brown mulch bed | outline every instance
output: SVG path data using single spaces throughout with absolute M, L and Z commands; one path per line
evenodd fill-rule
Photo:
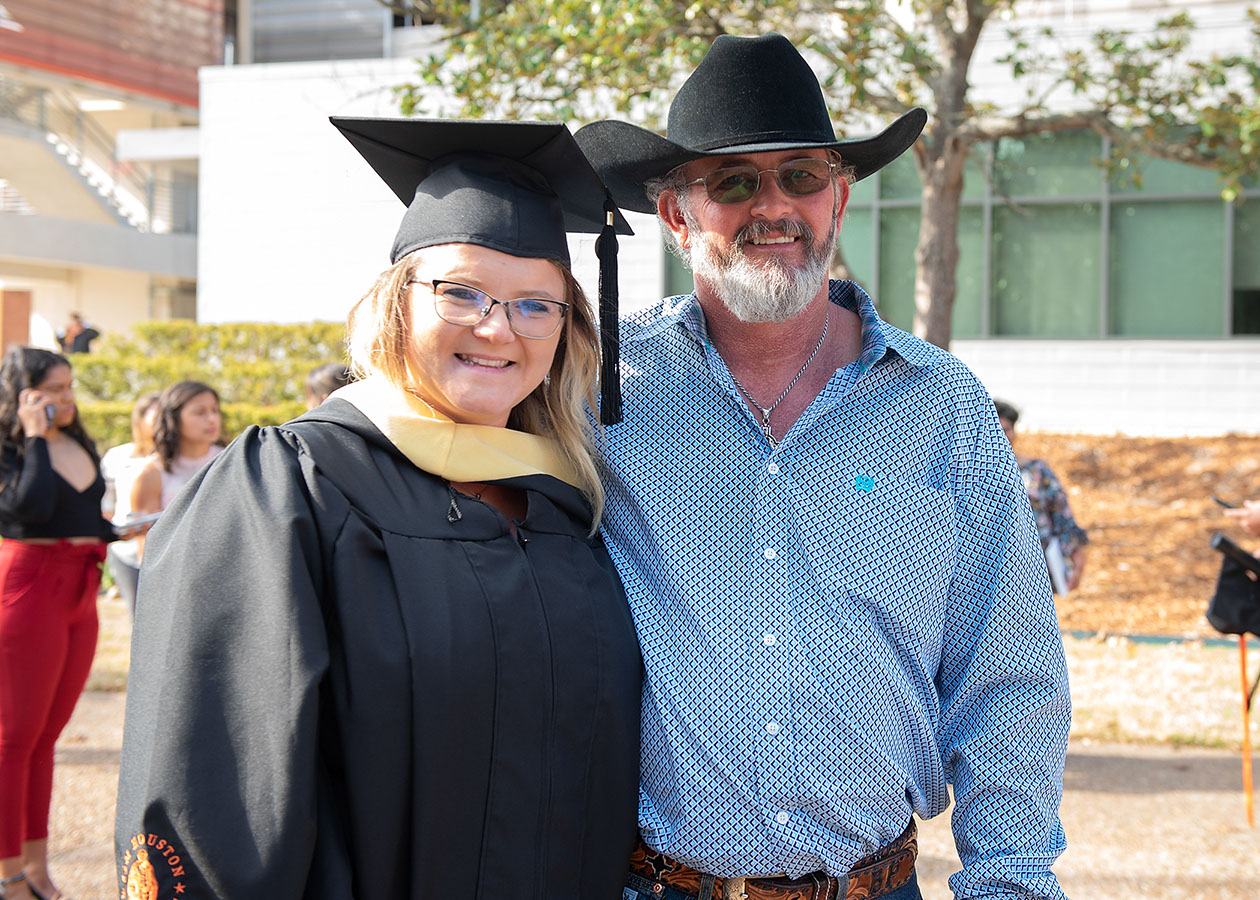
M 1057 601 L 1061 627 L 1069 631 L 1219 637 L 1202 617 L 1220 565 L 1220 555 L 1207 545 L 1212 534 L 1219 529 L 1250 550 L 1260 549 L 1260 542 L 1230 523 L 1209 495 L 1239 502 L 1245 498 L 1260 498 L 1260 436 L 1250 435 L 1176 439 L 1032 433 L 1018 433 L 1015 441 L 1021 454 L 1045 459 L 1066 486 L 1077 521 L 1088 530 L 1091 540 L 1087 569 L 1080 589 Z

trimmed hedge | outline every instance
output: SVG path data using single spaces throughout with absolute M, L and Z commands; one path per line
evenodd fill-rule
M 99 453 L 132 439 L 130 428 L 131 401 L 78 401 L 80 416 L 86 430 L 95 443 Z M 306 412 L 305 400 L 301 402 L 288 402 L 266 406 L 244 403 L 223 403 L 221 408 L 223 416 L 221 433 L 223 442 L 228 442 L 250 425 L 273 425 L 282 424 Z
M 179 380 L 197 380 L 210 384 L 221 396 L 223 416 L 223 440 L 228 441 L 251 424 L 279 424 L 305 412 L 304 379 L 311 368 L 327 362 L 345 360 L 345 326 L 340 323 L 319 322 L 287 325 L 252 323 L 200 324 L 185 320 L 140 323 L 133 328 L 133 335 L 108 335 L 97 342 L 94 352 L 70 356 L 76 380 L 76 398 L 85 427 L 101 451 L 130 440 L 130 414 L 135 398 L 147 391 L 160 390 Z

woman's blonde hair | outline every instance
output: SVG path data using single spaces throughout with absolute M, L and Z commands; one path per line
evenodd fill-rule
M 599 375 L 599 338 L 585 293 L 568 268 L 550 259 L 565 283 L 565 302 L 569 304 L 569 315 L 561 332 L 552 366 L 545 380 L 510 413 L 508 428 L 552 438 L 576 474 L 578 484 L 594 512 L 591 533 L 597 528 L 605 500 L 592 438 L 592 423 L 585 410 L 595 408 L 595 391 Z M 352 369 L 357 379 L 378 373 L 403 392 L 418 394 L 407 364 L 407 351 L 411 341 L 411 307 L 409 285 L 422 262 L 423 248 L 409 253 L 382 274 L 349 313 L 347 338 Z

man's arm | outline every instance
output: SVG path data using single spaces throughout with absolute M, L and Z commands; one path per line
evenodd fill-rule
M 949 879 L 956 897 L 1063 898 L 1050 867 L 1066 845 L 1058 814 L 1070 718 L 1070 704 L 1065 658 L 1042 553 L 1024 488 L 986 393 L 978 383 L 964 418 L 954 467 L 958 553 L 937 687 L 941 700 L 940 746 L 943 766 L 954 788 L 953 830 L 963 870 Z

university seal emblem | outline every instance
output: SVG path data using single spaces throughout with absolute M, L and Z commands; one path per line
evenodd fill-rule
M 187 874 L 180 849 L 176 844 L 153 833 L 137 833 L 131 838 L 120 867 L 120 900 L 165 900 L 185 896 Z

